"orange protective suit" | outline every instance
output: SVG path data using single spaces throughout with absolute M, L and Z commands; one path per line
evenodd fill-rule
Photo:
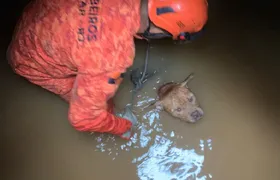
M 117 90 L 122 79 L 119 76 L 126 71 L 126 69 L 132 65 L 135 54 L 134 41 L 133 37 L 137 32 L 140 26 L 140 0 L 38 0 L 30 3 L 26 8 L 20 20 L 17 25 L 14 36 L 9 48 L 8 54 L 11 66 L 16 73 L 26 78 L 31 82 L 59 95 L 70 103 L 69 115 L 69 119 L 72 125 L 79 131 L 104 132 L 120 135 L 127 131 L 131 128 L 131 122 L 125 119 L 118 117 L 113 114 L 113 104 L 111 99 Z

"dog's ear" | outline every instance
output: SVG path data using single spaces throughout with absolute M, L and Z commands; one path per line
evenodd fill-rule
M 181 88 L 182 87 L 184 87 L 188 88 L 188 85 L 189 81 L 193 79 L 194 78 L 194 74 L 192 72 L 184 81 L 180 83 Z
M 176 85 L 175 83 L 169 82 L 171 83 L 167 83 L 163 85 L 159 88 L 157 92 L 159 100 L 161 100 L 169 94 L 169 92 L 171 92 L 174 88 Z

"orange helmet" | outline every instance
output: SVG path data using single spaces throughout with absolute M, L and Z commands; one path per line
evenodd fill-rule
M 163 29 L 172 34 L 173 39 L 177 39 L 181 33 L 194 33 L 199 32 L 203 28 L 206 23 L 208 19 L 208 5 L 207 0 L 148 0 L 148 11 L 150 20 L 158 27 Z

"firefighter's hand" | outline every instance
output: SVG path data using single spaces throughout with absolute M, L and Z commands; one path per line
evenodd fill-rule
M 126 107 L 122 113 L 122 118 L 129 120 L 132 124 L 134 126 L 136 126 L 138 122 L 137 119 L 137 118 L 134 114 L 129 106 L 126 106 Z
M 131 110 L 129 106 L 128 105 L 120 115 L 119 113 L 119 116 L 130 121 L 132 124 L 132 128 L 123 134 L 120 136 L 125 139 L 130 139 L 130 138 L 132 135 L 132 129 L 133 127 L 137 125 L 138 121 L 137 118 Z

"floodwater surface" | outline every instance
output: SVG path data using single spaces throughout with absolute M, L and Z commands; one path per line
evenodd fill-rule
M 250 26 L 241 20 L 243 30 L 238 34 L 233 33 L 237 23 L 228 23 L 221 28 L 213 22 L 204 36 L 195 42 L 184 45 L 175 45 L 168 41 L 151 42 L 149 68 L 151 72 L 157 70 L 157 74 L 147 82 L 137 95 L 134 101 L 134 109 L 137 113 L 139 124 L 135 129 L 135 134 L 129 142 L 107 134 L 91 133 L 81 133 L 74 130 L 67 120 L 67 113 L 68 105 L 58 97 L 36 86 L 13 74 L 4 61 L 1 71 L 4 75 L 0 77 L 1 91 L 0 117 L 1 121 L 1 160 L 2 166 L 1 179 L 12 180 L 48 180 L 52 179 L 67 180 L 125 179 L 130 180 L 206 180 L 210 179 L 219 180 L 275 180 L 280 179 L 280 161 L 279 120 L 280 114 L 278 109 L 280 104 L 279 87 L 279 78 L 280 67 L 278 62 L 273 60 L 279 59 L 279 49 L 276 44 L 280 40 L 275 31 L 264 29 L 256 30 L 255 26 Z M 165 82 L 176 81 L 183 81 L 192 71 L 195 75 L 189 86 L 197 97 L 205 113 L 204 118 L 195 124 L 189 124 L 178 120 L 163 112 L 159 112 L 153 107 L 141 109 L 156 97 L 156 89 Z M 115 97 L 116 110 L 120 110 L 130 103 L 132 85 L 127 77 Z M 136 55 L 134 67 L 139 67 L 144 63 L 145 43 L 136 42 Z M 263 43 L 271 35 L 269 46 Z M 5 58 L 3 49 L 1 58 Z M 265 31 L 266 36 L 260 36 Z

